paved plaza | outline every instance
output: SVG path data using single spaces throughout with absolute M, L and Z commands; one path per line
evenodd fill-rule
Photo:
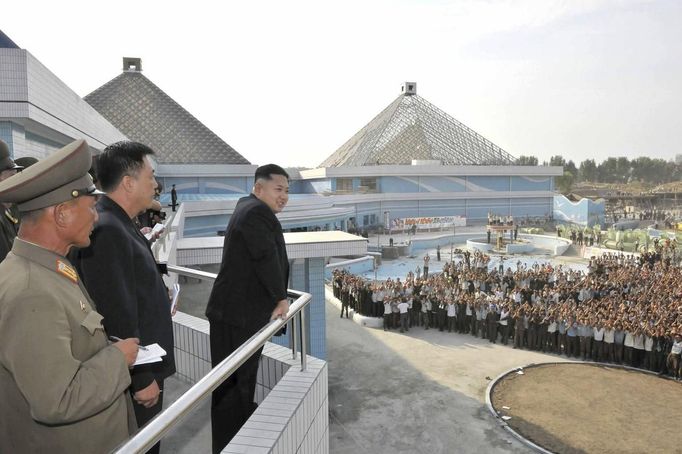
M 405 333 L 362 327 L 346 318 L 341 319 L 335 305 L 327 302 L 327 321 L 330 413 L 330 452 L 342 454 L 373 453 L 518 453 L 531 451 L 499 427 L 485 405 L 485 391 L 490 380 L 516 366 L 545 361 L 563 361 L 563 357 L 522 350 L 517 350 L 468 335 L 426 330 L 416 327 Z M 329 290 L 327 298 L 333 298 Z

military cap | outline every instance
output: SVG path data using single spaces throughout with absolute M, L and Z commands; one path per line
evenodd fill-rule
M 91 166 L 92 157 L 86 142 L 82 140 L 77 140 L 67 145 L 48 157 L 38 162 L 22 172 L 0 182 L 0 202 L 16 203 L 21 212 L 32 211 L 65 202 L 83 195 L 98 195 L 104 193 L 96 189 L 88 172 Z
M 13 169 L 19 170 L 23 169 L 23 166 L 18 165 L 11 159 L 8 145 L 4 141 L 0 140 L 0 171 L 8 170 Z
M 15 164 L 25 169 L 38 162 L 39 161 L 37 158 L 33 157 L 21 157 L 14 160 Z

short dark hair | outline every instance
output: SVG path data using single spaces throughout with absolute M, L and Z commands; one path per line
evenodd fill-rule
M 272 175 L 280 175 L 284 176 L 289 181 L 289 176 L 287 172 L 281 167 L 275 164 L 267 164 L 257 168 L 255 174 L 255 180 L 261 179 L 270 180 L 272 179 Z
M 144 160 L 145 156 L 155 154 L 153 150 L 146 145 L 137 142 L 129 141 L 120 141 L 106 147 L 102 153 L 97 158 L 97 177 L 103 191 L 108 192 L 115 190 L 125 175 L 131 176 L 137 173 L 144 165 Z

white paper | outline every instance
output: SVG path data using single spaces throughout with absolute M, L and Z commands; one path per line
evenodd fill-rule
M 151 239 L 155 233 L 161 232 L 165 227 L 162 223 L 159 223 L 155 224 L 152 230 L 146 234 L 144 235 L 147 240 L 151 240 Z
M 501 418 L 506 421 L 511 419 L 511 416 L 502 416 Z
M 177 307 L 178 300 L 180 292 L 180 285 L 179 283 L 175 283 L 172 288 L 171 291 L 171 302 L 170 309 L 172 315 L 175 311 Z
M 143 347 L 146 349 L 140 348 L 138 351 L 137 359 L 133 365 L 134 366 L 158 362 L 162 361 L 162 357 L 167 354 L 165 350 L 156 343 Z

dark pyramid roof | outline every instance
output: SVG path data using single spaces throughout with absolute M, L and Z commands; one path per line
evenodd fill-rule
M 89 104 L 131 140 L 141 142 L 154 149 L 158 163 L 166 164 L 250 164 L 246 159 L 137 70 L 127 70 L 84 98 Z
M 515 158 L 491 142 L 416 94 L 416 83 L 405 83 L 411 86 L 372 120 L 319 166 L 324 167 L 382 165 L 410 165 L 413 159 L 420 160 L 438 160 L 444 165 L 513 165 Z
M 10 39 L 1 29 L 0 31 L 0 48 L 13 48 L 17 49 L 20 47 Z

